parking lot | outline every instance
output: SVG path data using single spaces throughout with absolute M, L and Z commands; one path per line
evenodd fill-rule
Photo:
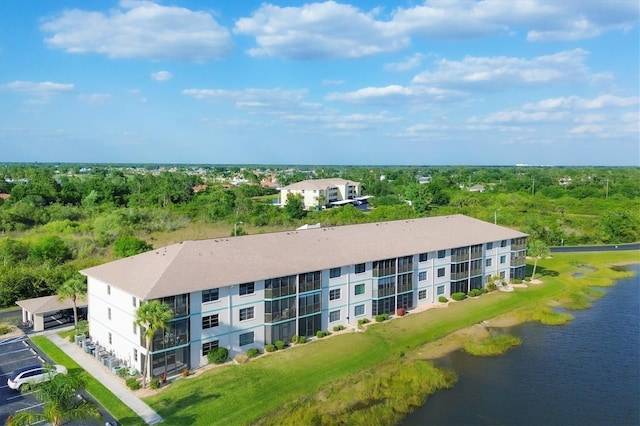
M 44 355 L 39 353 L 35 347 L 31 344 L 27 336 L 14 337 L 0 340 L 0 425 L 4 425 L 9 416 L 21 411 L 28 410 L 40 411 L 43 404 L 30 393 L 22 394 L 18 391 L 10 389 L 7 384 L 7 380 L 10 374 L 15 370 L 22 367 L 50 362 Z M 65 423 L 67 425 L 101 425 L 104 423 L 98 422 L 76 421 Z M 101 407 L 104 417 L 104 422 L 109 421 L 114 422 L 113 418 Z
M 15 338 L 0 340 L 0 424 L 4 424 L 9 416 L 19 411 L 36 409 L 43 404 L 30 394 L 22 394 L 18 391 L 10 389 L 7 384 L 7 380 L 10 374 L 15 370 L 19 368 L 35 364 L 41 364 L 46 361 L 30 346 L 28 338 L 23 336 Z

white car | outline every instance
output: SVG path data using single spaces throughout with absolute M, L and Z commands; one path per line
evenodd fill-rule
M 51 380 L 56 374 L 67 374 L 67 368 L 61 365 L 31 365 L 33 366 L 24 367 L 17 370 L 12 373 L 7 381 L 8 387 L 15 390 L 19 390 L 26 384 L 32 385 Z

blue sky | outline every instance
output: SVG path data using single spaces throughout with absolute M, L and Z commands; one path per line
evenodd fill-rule
M 639 82 L 639 3 L 635 0 L 501 0 L 301 2 L 285 1 L 81 1 L 1 0 L 0 5 L 0 162 L 114 162 L 238 164 L 465 165 L 640 165 Z

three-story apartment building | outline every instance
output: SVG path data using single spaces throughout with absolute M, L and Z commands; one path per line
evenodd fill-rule
M 436 303 L 439 297 L 483 287 L 493 275 L 507 279 L 525 277 L 526 234 L 461 215 L 435 217 L 193 241 L 186 241 L 81 271 L 88 279 L 89 320 L 91 336 L 129 366 L 141 369 L 145 353 L 141 330 L 135 323 L 136 309 L 145 301 L 158 299 L 170 306 L 175 316 L 168 328 L 156 334 L 152 347 L 152 374 L 172 373 L 206 364 L 207 353 L 219 345 L 228 348 L 231 356 L 280 340 L 287 341 L 294 335 L 311 336 L 336 325 L 355 326 L 360 319 Z

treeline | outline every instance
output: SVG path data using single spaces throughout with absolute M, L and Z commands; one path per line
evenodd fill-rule
M 0 194 L 9 194 L 0 198 L 0 306 L 10 306 L 18 299 L 50 294 L 79 269 L 152 248 L 153 235 L 163 234 L 180 241 L 182 231 L 202 225 L 217 225 L 238 235 L 297 227 L 305 223 L 337 225 L 460 213 L 520 230 L 551 245 L 622 243 L 640 240 L 640 168 L 444 167 L 317 167 L 313 168 L 214 166 L 143 167 L 94 165 L 9 165 L 0 166 Z M 280 192 L 258 185 L 263 180 L 277 181 L 281 186 L 305 179 L 339 177 L 361 182 L 364 195 L 372 195 L 368 213 L 351 206 L 318 211 L 303 211 L 301 199 L 292 199 L 284 209 L 272 204 Z

